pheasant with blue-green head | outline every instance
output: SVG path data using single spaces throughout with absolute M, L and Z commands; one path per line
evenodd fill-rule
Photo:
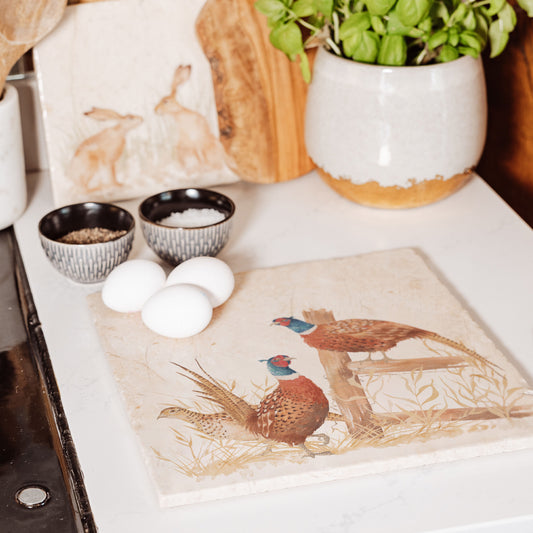
M 201 397 L 210 401 L 223 409 L 218 413 L 200 413 L 180 407 L 172 407 L 162 410 L 158 418 L 179 418 L 191 423 L 202 432 L 218 438 L 233 438 L 241 440 L 251 440 L 259 437 L 302 447 L 309 455 L 313 455 L 305 446 L 305 440 L 321 426 L 328 416 L 329 403 L 321 388 L 306 377 L 301 375 L 289 366 L 292 358 L 286 355 L 278 355 L 261 361 L 266 362 L 268 371 L 278 380 L 278 387 L 262 399 L 258 406 L 253 406 L 235 394 L 211 376 L 200 367 L 204 376 L 181 365 L 176 365 L 183 371 L 182 375 L 190 380 L 200 389 Z
M 394 347 L 400 342 L 410 339 L 426 339 L 435 341 L 460 351 L 467 357 L 495 369 L 501 369 L 496 365 L 462 344 L 433 332 L 408 325 L 389 321 L 369 319 L 348 319 L 319 324 L 314 324 L 292 317 L 281 317 L 273 320 L 272 324 L 285 327 L 298 334 L 305 343 L 314 349 L 335 352 L 347 352 L 352 353 L 367 352 L 369 359 L 374 352 L 381 352 L 385 359 L 388 359 L 386 352 Z

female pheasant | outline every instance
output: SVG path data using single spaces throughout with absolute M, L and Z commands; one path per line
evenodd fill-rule
M 411 326 L 388 321 L 364 319 L 347 319 L 317 325 L 300 320 L 293 317 L 281 317 L 273 320 L 274 325 L 284 326 L 299 334 L 306 344 L 318 350 L 322 350 L 338 352 L 367 352 L 370 358 L 372 353 L 380 351 L 387 360 L 386 352 L 402 341 L 410 339 L 430 339 L 459 350 L 469 357 L 483 364 L 499 369 L 499 367 L 460 343 L 449 339 L 436 333 Z
M 278 380 L 279 386 L 261 401 L 258 406 L 252 406 L 218 382 L 203 370 L 205 377 L 181 365 L 177 365 L 186 373 L 181 374 L 189 379 L 199 387 L 202 398 L 209 400 L 224 409 L 221 413 L 204 414 L 178 407 L 163 409 L 158 418 L 178 417 L 192 423 L 203 432 L 212 436 L 234 438 L 242 440 L 261 437 L 274 441 L 302 447 L 309 455 L 313 455 L 305 446 L 305 440 L 319 428 L 328 416 L 329 406 L 328 400 L 321 389 L 309 379 L 301 375 L 290 367 L 291 358 L 286 355 L 277 355 L 266 360 L 268 370 Z

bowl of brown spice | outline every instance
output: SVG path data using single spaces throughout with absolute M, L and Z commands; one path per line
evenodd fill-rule
M 131 250 L 134 234 L 135 222 L 133 216 L 126 210 L 108 203 L 86 202 L 61 207 L 45 215 L 40 221 L 38 226 L 40 241 L 46 255 L 56 269 L 69 278 L 80 283 L 94 283 L 103 281 L 114 268 L 126 260 Z

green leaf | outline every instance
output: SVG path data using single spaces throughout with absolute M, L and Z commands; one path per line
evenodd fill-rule
M 358 32 L 360 33 L 355 33 L 350 36 L 342 41 L 343 48 L 344 54 L 348 57 L 352 57 L 360 43 L 362 39 L 363 32 Z
M 467 9 L 466 5 L 461 2 L 456 9 L 452 14 L 451 17 L 454 23 L 456 23 L 461 22 L 466 15 Z
M 387 30 L 386 29 L 385 25 L 381 17 L 377 16 L 373 15 L 375 16 L 371 16 L 371 26 L 374 31 L 378 34 L 381 35 L 385 35 Z
M 407 57 L 407 46 L 404 37 L 400 35 L 386 35 L 382 38 L 380 50 L 378 54 L 377 63 L 381 65 L 400 66 L 405 65 Z
M 459 41 L 459 31 L 457 27 L 454 26 L 449 29 L 448 36 L 448 43 L 449 45 L 454 47 L 458 45 Z
M 396 2 L 396 0 L 364 0 L 369 12 L 373 15 L 377 15 L 381 16 L 387 14 L 392 8 Z
M 464 28 L 468 30 L 473 31 L 475 30 L 477 25 L 475 13 L 473 9 L 469 9 L 467 14 L 463 20 L 463 24 Z
M 506 0 L 490 0 L 490 3 L 487 12 L 487 16 L 491 17 L 499 12 L 504 6 L 506 4 Z
M 448 32 L 445 30 L 439 30 L 432 35 L 428 40 L 427 45 L 429 50 L 433 50 L 447 42 L 448 38 Z
M 476 50 L 477 54 L 481 53 L 482 47 L 482 42 L 480 37 L 474 32 L 466 30 L 462 32 L 459 36 L 459 41 L 461 44 L 473 49 Z
M 460 54 L 463 55 L 468 55 L 476 59 L 479 57 L 479 51 L 473 48 L 465 46 L 459 46 L 457 49 Z
M 315 2 L 314 0 L 296 0 L 296 2 L 292 5 L 291 10 L 299 17 L 303 18 L 315 14 L 316 11 Z
M 304 51 L 299 54 L 300 60 L 300 68 L 303 78 L 306 83 L 309 83 L 311 80 L 311 73 L 310 69 L 309 62 L 307 55 Z
M 415 39 L 421 38 L 424 36 L 425 32 L 422 30 L 416 27 L 412 27 L 414 28 L 411 28 L 407 35 L 407 36 L 412 38 Z
M 516 13 L 510 4 L 506 3 L 502 10 L 499 12 L 498 17 L 501 22 L 503 26 L 503 30 L 509 33 L 512 32 L 516 25 L 517 20 Z
M 361 13 L 354 13 L 342 23 L 339 29 L 339 36 L 341 40 L 346 39 L 357 33 L 360 33 L 370 28 L 371 26 L 371 20 L 369 12 L 363 12 Z
M 509 37 L 509 33 L 504 31 L 501 24 L 499 18 L 490 24 L 489 29 L 489 37 L 491 50 L 490 57 L 492 58 L 498 56 L 505 48 L 507 44 Z
M 446 25 L 450 19 L 450 15 L 447 6 L 443 3 L 445 2 L 438 2 L 437 4 L 436 2 L 434 9 L 435 9 L 434 13 L 436 18 L 441 18 Z
M 425 32 L 425 33 L 429 33 L 431 30 L 433 26 L 433 22 L 431 16 L 427 16 L 422 22 L 418 24 L 418 28 Z
M 438 62 L 447 62 L 455 60 L 459 57 L 459 53 L 456 48 L 447 44 L 444 44 L 441 49 L 438 58 Z
M 431 6 L 431 0 L 398 0 L 396 7 L 396 11 L 401 22 L 406 26 L 415 26 L 426 17 Z
M 389 14 L 389 18 L 387 24 L 387 34 L 392 35 L 407 35 L 411 31 L 412 27 L 404 25 L 401 21 L 397 13 L 396 9 Z
M 488 37 L 489 23 L 486 18 L 486 17 L 479 13 L 476 13 L 476 31 L 483 41 L 483 47 L 485 47 Z
M 529 17 L 533 17 L 533 0 L 516 0 L 518 1 L 518 5 L 525 11 Z
M 320 29 L 328 22 L 324 16 L 322 15 L 312 15 L 306 19 L 308 23 Z
M 294 60 L 296 56 L 303 52 L 304 50 L 301 31 L 295 22 L 291 22 L 287 23 L 278 23 L 271 31 L 270 36 L 270 40 L 273 45 L 288 55 L 291 60 Z
M 377 57 L 380 44 L 380 39 L 378 35 L 370 30 L 362 32 L 359 44 L 353 52 L 351 56 L 353 60 L 368 63 L 374 63 Z
M 270 19 L 274 19 L 279 20 L 280 17 L 284 16 L 286 10 L 286 6 L 282 1 L 278 0 L 257 0 L 254 5 L 257 10 L 265 15 Z
M 328 18 L 331 18 L 333 10 L 334 4 L 334 0 L 316 0 L 314 1 L 316 8 L 316 10 L 324 15 Z

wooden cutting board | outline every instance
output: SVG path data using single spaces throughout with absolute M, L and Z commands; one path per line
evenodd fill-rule
M 254 9 L 254 0 L 207 0 L 196 21 L 196 31 L 203 50 L 210 63 L 217 109 L 221 141 L 227 153 L 234 159 L 236 172 L 246 181 L 262 183 L 280 182 L 298 177 L 310 171 L 314 166 L 306 151 L 304 141 L 304 120 L 307 86 L 303 80 L 297 63 L 292 63 L 269 43 L 269 30 L 264 16 Z

